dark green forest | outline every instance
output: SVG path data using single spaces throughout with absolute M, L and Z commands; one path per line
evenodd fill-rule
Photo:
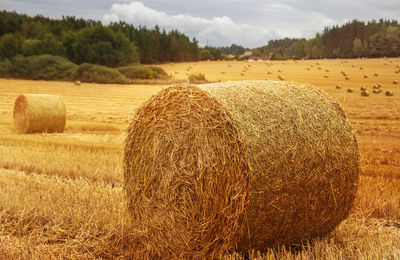
M 368 22 L 354 20 L 341 26 L 326 27 L 321 34 L 317 33 L 315 37 L 309 40 L 303 39 L 291 39 L 287 38 L 279 40 L 270 40 L 266 46 L 256 48 L 262 55 L 269 56 L 273 59 L 286 59 L 293 58 L 298 59 L 303 58 L 307 59 L 330 58 L 385 57 L 395 57 L 400 56 L 400 26 L 397 20 L 381 20 L 377 21 L 373 20 Z
M 146 64 L 166 62 L 196 61 L 200 59 L 200 50 L 195 39 L 190 39 L 185 35 L 175 30 L 167 32 L 158 28 L 150 29 L 143 27 L 137 27 L 123 22 L 113 23 L 107 26 L 97 21 L 67 16 L 60 19 L 51 19 L 39 15 L 32 17 L 14 12 L 0 11 L 0 58 L 4 59 L 13 57 L 17 55 L 30 56 L 46 54 L 63 57 L 76 64 L 89 63 L 103 65 L 110 67 L 117 67 L 139 62 Z
M 84 64 L 91 64 L 105 66 L 110 69 L 138 64 L 153 64 L 169 62 L 228 59 L 229 54 L 234 55 L 238 59 L 244 59 L 243 54 L 247 49 L 242 46 L 234 44 L 227 47 L 212 47 L 208 46 L 200 48 L 196 39 L 192 39 L 177 30 L 168 31 L 162 30 L 157 26 L 151 29 L 121 22 L 104 25 L 99 21 L 68 16 L 64 16 L 60 19 L 52 19 L 40 15 L 32 16 L 6 11 L 0 11 L 0 61 L 3 68 L 0 68 L 0 76 L 8 75 L 12 76 L 25 74 L 18 70 L 21 64 L 30 64 L 34 66 L 35 62 L 55 64 L 60 68 L 70 68 L 62 72 L 64 78 L 70 78 L 74 72 L 72 68 Z M 328 27 L 321 33 L 317 33 L 313 39 L 286 39 L 270 40 L 267 45 L 253 49 L 253 56 L 268 56 L 272 59 L 299 59 L 374 57 L 387 57 L 400 56 L 400 26 L 397 20 L 381 20 L 377 21 L 373 20 L 368 22 L 354 20 L 343 25 Z M 158 71 L 137 72 L 128 75 L 139 75 L 143 78 L 157 77 Z M 139 67 L 135 65 L 134 71 L 138 71 Z M 26 68 L 26 73 L 34 68 Z

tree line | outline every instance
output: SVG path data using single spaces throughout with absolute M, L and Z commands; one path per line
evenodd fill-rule
M 0 11 L 0 60 L 8 59 L 18 55 L 26 57 L 45 54 L 63 57 L 78 65 L 84 63 L 104 65 L 110 67 L 118 67 L 136 63 L 152 64 L 156 63 L 209 60 L 229 59 L 228 55 L 232 54 L 237 59 L 243 59 L 244 52 L 249 49 L 239 45 L 233 44 L 227 47 L 213 47 L 207 46 L 200 48 L 198 42 L 195 38 L 191 39 L 177 30 L 168 31 L 162 30 L 157 26 L 151 29 L 143 26 L 136 27 L 125 22 L 115 22 L 105 26 L 99 21 L 68 16 L 64 16 L 60 19 L 52 19 L 38 15 L 33 17 L 15 12 Z M 341 26 L 326 27 L 322 33 L 317 33 L 313 39 L 292 39 L 288 38 L 269 41 L 267 45 L 253 49 L 253 56 L 268 56 L 272 59 L 293 59 L 340 58 L 400 56 L 400 26 L 397 20 L 384 20 L 366 22 L 354 20 Z
M 322 33 L 317 33 L 314 38 L 308 40 L 304 39 L 292 39 L 288 38 L 269 41 L 267 45 L 255 49 L 263 55 L 269 56 L 273 59 L 285 59 L 294 58 L 298 59 L 303 58 L 309 59 L 326 58 L 346 58 L 369 57 L 395 57 L 400 56 L 400 26 L 397 20 L 384 20 L 382 19 L 378 21 L 374 20 L 366 22 L 354 20 L 341 26 L 336 25 L 331 27 L 326 27 Z
M 161 30 L 156 26 L 153 30 L 145 27 L 131 25 L 124 22 L 112 23 L 106 26 L 99 21 L 68 16 L 64 16 L 60 19 L 52 19 L 39 15 L 32 17 L 25 14 L 19 14 L 15 12 L 0 11 L 0 59 L 12 58 L 17 55 L 30 56 L 47 54 L 66 58 L 76 64 L 89 63 L 115 67 L 122 66 L 138 62 L 147 64 L 152 63 L 189 61 L 198 61 L 202 56 L 196 39 L 191 39 L 177 30 L 169 31 Z

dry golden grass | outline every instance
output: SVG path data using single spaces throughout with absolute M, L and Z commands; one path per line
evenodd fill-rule
M 0 79 L 0 258 L 31 258 L 35 259 L 58 258 L 74 259 L 81 258 L 118 258 L 141 257 L 140 238 L 133 236 L 123 190 L 122 154 L 124 135 L 123 131 L 134 109 L 163 87 L 152 85 L 112 85 L 86 84 L 77 87 L 69 82 L 53 82 Z M 400 65 L 400 59 L 389 59 L 392 63 L 382 59 L 359 59 L 355 60 L 336 60 L 269 62 L 210 62 L 165 64 L 161 66 L 169 73 L 179 72 L 173 77 L 185 80 L 186 67 L 192 66 L 191 73 L 202 73 L 211 81 L 266 79 L 277 80 L 279 75 L 287 80 L 313 84 L 341 102 L 356 132 L 360 146 L 362 174 L 357 197 L 350 217 L 324 239 L 312 241 L 298 248 L 283 248 L 262 253 L 250 251 L 250 258 L 317 259 L 396 259 L 400 257 L 400 86 L 392 83 L 400 80 L 396 67 Z M 62 97 L 67 108 L 67 124 L 64 133 L 21 135 L 15 133 L 13 118 L 14 101 L 20 93 L 38 93 L 57 94 Z M 365 86 L 370 93 L 370 97 L 361 97 L 360 86 Z M 382 84 L 380 95 L 372 93 L 373 85 Z M 231 254 L 227 259 L 241 259 L 239 254 Z M 392 91 L 394 96 L 385 96 L 386 91 Z M 329 69 L 329 78 L 324 78 L 325 71 Z M 246 71 L 241 77 L 242 68 L 247 64 Z M 347 93 L 348 88 L 354 89 L 354 93 Z M 351 79 L 345 80 L 342 71 Z

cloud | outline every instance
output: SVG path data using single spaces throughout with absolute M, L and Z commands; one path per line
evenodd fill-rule
M 109 10 L 103 17 L 104 23 L 123 21 L 134 24 L 135 26 L 144 25 L 151 28 L 157 25 L 162 29 L 171 30 L 177 29 L 182 32 L 192 37 L 196 37 L 199 41 L 201 45 L 209 44 L 211 46 L 224 46 L 236 43 L 251 47 L 254 47 L 266 44 L 269 39 L 279 37 L 274 31 L 242 23 L 242 24 L 235 23 L 229 16 L 220 16 L 209 19 L 182 14 L 174 15 L 170 15 L 165 12 L 153 9 L 145 5 L 141 2 L 132 2 L 128 4 L 113 4 Z

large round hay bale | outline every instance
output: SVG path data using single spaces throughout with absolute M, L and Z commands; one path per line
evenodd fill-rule
M 16 100 L 14 106 L 14 119 L 17 132 L 22 133 L 29 133 L 46 132 L 50 133 L 55 132 L 63 132 L 65 127 L 66 119 L 66 111 L 65 106 L 60 96 L 47 94 L 21 94 Z
M 359 170 L 358 146 L 350 125 L 338 103 L 314 87 L 285 82 L 267 81 L 241 81 L 181 87 L 170 87 L 160 92 L 139 109 L 130 124 L 125 150 L 125 177 L 127 193 L 134 218 L 139 226 L 149 237 L 151 250 L 167 249 L 179 256 L 186 256 L 194 252 L 221 254 L 224 250 L 235 248 L 245 251 L 251 248 L 261 250 L 280 245 L 296 243 L 311 238 L 325 235 L 335 228 L 349 213 L 356 193 Z M 247 198 L 247 161 L 250 165 L 250 192 Z M 241 230 L 241 214 L 245 215 L 244 230 Z M 249 204 L 247 209 L 243 201 L 246 197 Z M 240 175 L 238 169 L 245 169 Z

